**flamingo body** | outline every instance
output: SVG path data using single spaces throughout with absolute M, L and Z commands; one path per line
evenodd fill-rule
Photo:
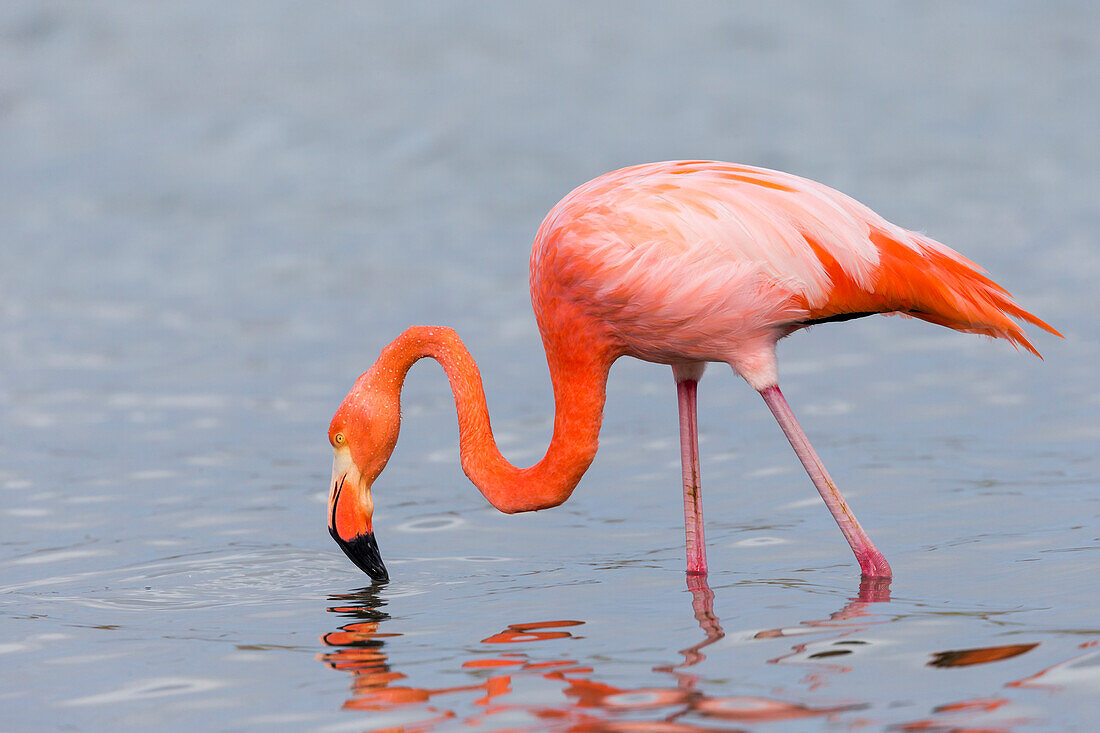
M 541 333 L 579 328 L 606 332 L 623 354 L 659 363 L 726 362 L 757 389 L 777 382 L 773 344 L 796 329 L 844 315 L 900 312 L 954 328 L 1003 338 L 1035 351 L 1010 315 L 1050 328 L 1016 306 L 1006 292 L 983 275 L 974 263 L 938 242 L 891 224 L 860 203 L 822 184 L 781 172 L 720 162 L 678 161 L 635 166 L 606 174 L 575 189 L 549 213 L 539 230 L 531 254 L 531 293 Z M 562 302 L 576 304 L 576 309 L 561 308 Z M 580 319 L 569 324 L 563 313 Z
M 565 502 L 596 455 L 609 367 L 623 355 L 671 365 L 677 382 L 689 575 L 706 573 L 700 491 L 695 388 L 707 362 L 726 362 L 762 395 L 851 546 L 866 577 L 889 577 L 891 569 L 855 518 L 779 391 L 774 345 L 781 338 L 810 325 L 881 313 L 901 313 L 959 330 L 1005 339 L 1038 355 L 1013 317 L 1058 333 L 1018 305 L 975 264 L 940 243 L 890 223 L 856 201 L 821 184 L 777 171 L 712 161 L 675 161 L 634 166 L 607 174 L 576 188 L 551 210 L 537 232 L 530 259 L 530 290 L 555 393 L 554 433 L 544 458 L 527 469 L 508 464 L 494 443 L 478 366 L 452 329 L 413 326 L 385 348 L 373 367 L 362 375 L 334 417 L 328 433 L 336 454 L 330 498 L 329 531 L 353 561 L 376 579 L 387 577 L 373 537 L 371 487 L 393 450 L 400 426 L 400 390 L 409 367 L 422 357 L 435 358 L 445 369 L 455 394 L 463 470 L 494 506 L 508 513 L 548 508 Z

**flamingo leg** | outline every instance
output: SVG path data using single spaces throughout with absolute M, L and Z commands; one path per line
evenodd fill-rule
M 882 553 L 876 548 L 850 509 L 795 417 L 779 388 L 775 385 L 762 389 L 760 393 L 772 412 L 851 547 L 860 566 L 863 576 L 888 578 L 892 575 L 890 567 Z
M 687 379 L 677 382 L 683 487 L 686 543 L 686 572 L 690 575 L 707 575 L 707 569 L 704 526 L 701 503 L 697 411 L 697 379 Z

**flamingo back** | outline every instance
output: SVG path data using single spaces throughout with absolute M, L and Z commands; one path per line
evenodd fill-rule
M 1057 334 L 1052 328 L 1014 303 L 1009 293 L 985 276 L 977 265 L 939 242 L 894 225 L 853 199 L 815 181 L 767 169 L 710 161 L 675 161 L 634 166 L 607 174 L 578 187 L 551 210 L 538 231 L 531 254 L 531 293 L 542 334 L 562 329 L 597 328 L 614 340 L 618 352 L 657 362 L 727 361 L 744 373 L 761 353 L 771 353 L 776 340 L 806 325 L 870 314 L 898 312 L 963 331 L 1004 338 L 1037 354 L 1013 318 L 1018 318 Z

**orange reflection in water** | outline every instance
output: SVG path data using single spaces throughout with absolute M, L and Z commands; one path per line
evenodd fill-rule
M 1024 644 L 938 652 L 934 654 L 929 666 L 944 668 L 960 667 L 991 663 L 1021 655 L 1035 648 L 1038 644 Z
M 680 733 L 736 730 L 732 726 L 820 717 L 836 720 L 839 715 L 870 707 L 864 701 L 845 701 L 817 707 L 775 698 L 711 695 L 701 689 L 700 678 L 691 668 L 706 660 L 706 648 L 726 636 L 714 610 L 714 594 L 703 578 L 688 576 L 693 615 L 703 635 L 698 643 L 680 651 L 680 661 L 652 668 L 659 675 L 652 686 L 625 688 L 600 680 L 593 664 L 557 655 L 558 641 L 574 638 L 585 622 L 565 619 L 516 623 L 481 638 L 482 654 L 473 654 L 452 671 L 464 684 L 440 687 L 414 686 L 392 666 L 385 649 L 386 639 L 401 635 L 381 631 L 387 618 L 381 587 L 331 598 L 339 603 L 327 610 L 352 619 L 320 639 L 330 649 L 318 657 L 330 667 L 352 675 L 351 695 L 343 707 L 356 710 L 404 714 L 410 722 L 384 730 L 427 733 L 443 724 L 461 724 L 490 730 L 633 731 Z M 892 619 L 869 607 L 890 602 L 889 583 L 863 580 L 858 594 L 827 618 L 751 633 L 741 639 L 791 639 L 791 652 L 768 660 L 772 664 L 806 666 L 802 688 L 812 691 L 825 687 L 834 676 L 853 670 L 847 660 L 874 644 L 860 633 Z M 890 725 L 890 729 L 902 731 L 1012 730 L 1016 725 L 1036 722 L 1012 716 L 1009 698 L 990 696 L 947 702 L 930 709 L 928 716 Z M 1005 685 L 1009 688 L 1052 688 L 1100 676 L 1100 652 L 1088 641 L 1076 657 Z M 1028 653 L 1036 643 L 937 652 L 931 655 L 930 674 L 953 674 L 933 670 L 993 663 Z M 876 727 L 884 723 L 869 717 L 848 717 L 851 727 Z M 370 718 L 364 720 L 364 730 L 372 730 Z M 523 650 L 510 651 L 509 646 L 524 644 Z
M 435 688 L 407 686 L 405 675 L 392 669 L 383 648 L 385 638 L 397 635 L 379 632 L 379 624 L 388 617 L 380 608 L 385 604 L 375 588 L 331 598 L 344 603 L 328 610 L 359 619 L 321 637 L 322 642 L 333 649 L 318 656 L 330 667 L 353 674 L 352 695 L 344 707 L 357 710 L 418 712 L 425 716 L 399 730 L 428 732 L 440 722 L 460 720 L 471 727 L 488 723 L 496 716 L 506 716 L 510 727 L 517 713 L 567 731 L 644 731 L 665 732 L 731 730 L 728 726 L 717 728 L 683 718 L 750 723 L 833 715 L 857 706 L 845 705 L 817 708 L 775 699 L 741 696 L 713 697 L 698 689 L 699 677 L 686 670 L 706 659 L 703 649 L 725 636 L 713 607 L 714 594 L 703 577 L 687 577 L 695 618 L 704 634 L 701 642 L 681 651 L 682 662 L 655 667 L 653 671 L 671 676 L 673 684 L 663 686 L 622 688 L 593 679 L 595 668 L 567 658 L 535 658 L 528 652 L 502 652 L 493 656 L 475 656 L 459 666 L 477 681 L 470 684 Z M 576 619 L 516 623 L 481 640 L 482 644 L 501 645 L 571 639 L 574 629 L 584 624 Z M 562 698 L 554 703 L 528 703 L 513 694 L 514 686 L 528 677 L 553 682 Z M 460 715 L 456 709 L 468 709 L 470 693 L 477 711 Z M 648 720 L 636 720 L 640 715 L 650 715 Z

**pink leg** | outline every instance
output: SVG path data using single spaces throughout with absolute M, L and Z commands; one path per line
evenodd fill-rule
M 707 575 L 707 569 L 703 519 L 701 505 L 697 414 L 697 380 L 689 379 L 677 382 L 684 500 L 687 564 L 686 571 L 689 575 Z
M 864 577 L 890 578 L 892 574 L 890 567 L 885 558 L 873 544 L 850 509 L 800 426 L 778 386 L 770 386 L 760 392 L 788 439 L 854 552 Z

